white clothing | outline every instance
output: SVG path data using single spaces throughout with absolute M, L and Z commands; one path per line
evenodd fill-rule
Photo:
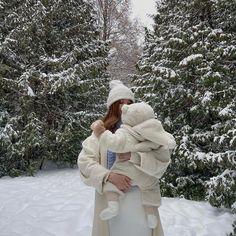
M 119 214 L 115 217 L 109 220 L 109 222 L 110 236 L 150 236 L 152 235 L 152 231 L 148 226 L 146 220 L 146 216 L 144 210 L 144 209 L 141 204 L 141 197 L 139 189 L 137 187 L 133 187 L 130 191 L 120 198 L 120 207 Z M 136 226 L 134 227 L 130 227 L 131 225 Z M 136 207 L 139 206 L 141 207 Z
M 100 212 L 106 207 L 107 203 L 106 199 L 103 193 L 104 180 L 109 173 L 109 169 L 106 169 L 107 157 L 107 149 L 99 145 L 98 138 L 93 134 L 85 140 L 82 145 L 83 147 L 79 155 L 78 160 L 78 164 L 81 178 L 84 183 L 88 185 L 96 188 L 95 199 L 95 208 L 93 226 L 92 236 L 117 236 L 115 235 L 111 235 L 109 231 L 115 232 L 117 229 L 113 230 L 113 226 L 108 224 L 107 221 L 102 221 L 99 216 Z M 134 207 L 131 203 L 135 203 L 132 199 L 132 191 L 125 194 L 127 199 L 131 200 L 130 202 L 125 203 L 127 207 L 127 211 L 123 215 L 122 210 L 120 217 L 123 217 L 130 212 L 134 211 L 134 208 L 139 208 L 143 209 L 142 204 L 137 202 Z M 159 220 L 156 228 L 152 230 L 151 236 L 160 236 L 164 235 L 161 223 Z M 137 215 L 136 219 L 138 223 L 141 219 L 143 225 L 147 226 L 146 220 L 144 221 L 144 216 Z M 139 226 L 135 223 L 137 222 L 130 222 L 130 227 L 134 228 Z M 137 236 L 150 236 L 150 235 L 142 234 L 144 235 L 134 235 Z M 119 236 L 130 236 L 126 234 L 123 234 Z M 119 219 L 114 217 L 114 221 Z M 124 226 L 120 225 L 120 229 Z M 117 222 L 118 225 L 122 223 Z M 131 196 L 131 198 L 128 197 Z

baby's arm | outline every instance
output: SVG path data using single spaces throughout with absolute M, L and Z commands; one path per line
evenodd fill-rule
M 128 151 L 124 149 L 126 142 L 126 136 L 122 129 L 118 129 L 115 133 L 113 133 L 110 131 L 105 129 L 103 121 L 99 120 L 93 122 L 91 126 L 90 126 L 94 133 L 99 139 L 99 143 L 109 150 L 118 153 L 124 153 Z
M 125 133 L 121 130 L 123 129 L 119 129 L 114 133 L 110 132 L 112 131 L 107 130 L 100 135 L 99 139 L 100 145 L 104 146 L 104 147 L 113 152 L 118 153 L 124 153 L 128 151 L 124 149 L 126 148 L 125 147 L 127 140 Z
M 145 140 L 147 141 L 143 141 L 138 143 L 134 145 L 131 151 L 132 152 L 147 152 L 158 149 L 161 146 L 151 141 Z

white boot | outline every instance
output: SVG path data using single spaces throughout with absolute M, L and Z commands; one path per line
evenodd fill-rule
M 101 212 L 100 214 L 100 218 L 103 220 L 107 220 L 112 218 L 118 215 L 119 209 L 119 202 L 117 201 L 108 201 L 108 207 Z
M 150 214 L 148 215 L 147 216 L 148 227 L 152 229 L 156 228 L 157 224 L 157 216 L 155 215 Z

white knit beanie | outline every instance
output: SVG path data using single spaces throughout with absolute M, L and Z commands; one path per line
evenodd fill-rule
M 133 103 L 134 101 L 134 95 L 132 91 L 127 87 L 119 80 L 111 80 L 109 86 L 110 84 L 110 91 L 107 100 L 107 108 L 108 108 L 115 102 L 122 99 L 130 99 Z

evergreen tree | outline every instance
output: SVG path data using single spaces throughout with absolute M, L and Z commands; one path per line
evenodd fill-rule
M 232 208 L 235 201 L 236 183 L 235 159 L 236 153 L 236 103 L 235 98 L 236 90 L 235 86 L 236 68 L 236 29 L 235 25 L 236 9 L 236 2 L 228 0 L 215 1 L 211 0 L 164 0 L 157 3 L 157 13 L 155 17 L 155 24 L 153 32 L 147 31 L 143 56 L 137 65 L 141 74 L 134 77 L 135 89 L 140 98 L 150 103 L 154 108 L 159 118 L 163 123 L 166 130 L 174 134 L 178 144 L 173 153 L 171 166 L 162 181 L 164 194 L 171 196 L 183 196 L 190 199 L 207 199 L 215 206 L 224 206 Z
M 45 158 L 61 163 L 75 165 L 81 142 L 89 133 L 89 124 L 103 113 L 108 81 L 106 72 L 107 62 L 107 45 L 98 39 L 99 34 L 96 16 L 92 5 L 89 1 L 81 0 L 68 0 L 64 1 L 52 0 L 15 0 L 11 1 L 3 0 L 0 4 L 0 103 L 0 176 L 7 175 L 17 175 L 23 173 L 33 173 Z
M 143 28 L 140 24 L 138 20 L 133 20 L 130 18 L 131 12 L 131 0 L 94 0 L 97 6 L 98 19 L 100 24 L 102 28 L 100 38 L 104 40 L 110 42 L 111 49 L 108 56 L 109 64 L 107 69 L 112 79 L 122 80 L 125 84 L 130 83 L 130 74 L 137 73 L 136 64 L 141 53 L 140 38 L 143 34 Z

